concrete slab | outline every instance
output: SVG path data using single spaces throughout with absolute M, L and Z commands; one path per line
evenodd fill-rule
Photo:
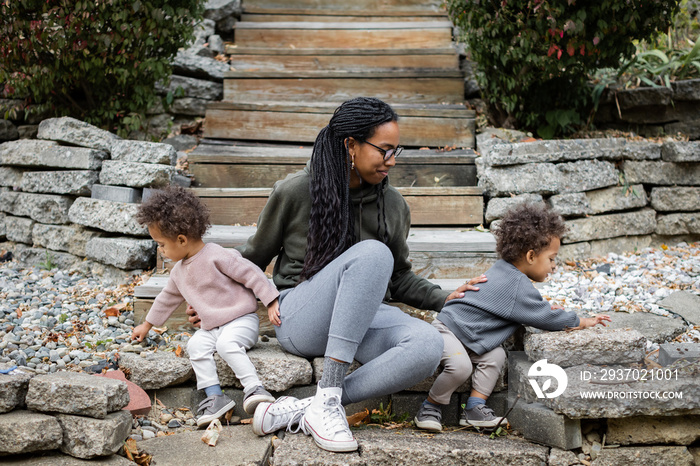
M 679 360 L 700 359 L 700 344 L 696 343 L 668 343 L 660 345 L 658 361 L 660 365 L 667 366 Z
M 87 460 L 76 458 L 65 454 L 54 452 L 46 452 L 45 454 L 12 456 L 8 457 L 3 457 L 2 463 L 8 466 L 89 466 L 93 465 L 104 466 L 133 466 L 135 463 L 122 456 L 115 455 Z
M 694 466 L 693 457 L 686 447 L 670 447 L 664 446 L 642 447 L 636 446 L 611 449 L 603 449 L 597 459 L 591 463 L 594 466 L 612 466 L 633 464 L 636 466 L 654 466 L 663 465 L 686 466 Z
M 700 297 L 688 291 L 677 291 L 672 293 L 667 297 L 657 303 L 661 307 L 681 316 L 691 324 L 696 325 L 700 325 Z
M 633 329 L 639 331 L 645 338 L 656 343 L 664 343 L 671 340 L 685 331 L 686 326 L 682 319 L 659 316 L 651 313 L 637 312 L 632 314 L 623 312 L 609 312 L 612 319 L 607 328 L 614 329 Z
M 231 466 L 240 465 L 265 464 L 271 447 L 270 437 L 259 437 L 254 434 L 251 427 L 247 425 L 224 427 L 219 436 L 218 442 L 215 447 L 210 447 L 201 440 L 204 431 L 194 431 L 137 442 L 138 452 L 146 452 L 154 457 L 151 464 L 161 466 L 206 465 L 227 465 Z
M 91 198 L 96 199 L 103 200 L 126 203 L 137 203 L 141 201 L 142 194 L 142 190 L 134 188 L 118 186 L 111 186 L 99 184 L 93 184 L 92 187 Z
M 512 427 L 522 432 L 525 438 L 532 441 L 565 450 L 580 448 L 582 444 L 581 423 L 579 419 L 571 419 L 555 412 L 541 403 L 526 403 L 518 402 L 507 417 Z
M 628 445 L 651 444 L 663 444 L 690 445 L 700 439 L 700 416 L 689 416 L 684 416 L 658 417 L 644 416 L 627 418 L 607 419 L 607 443 L 612 444 Z

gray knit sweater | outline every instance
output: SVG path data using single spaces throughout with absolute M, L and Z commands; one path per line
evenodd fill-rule
M 550 304 L 544 299 L 525 274 L 508 262 L 500 259 L 485 274 L 489 281 L 478 284 L 479 292 L 466 292 L 463 298 L 448 301 L 437 318 L 454 333 L 465 346 L 479 355 L 483 354 L 501 345 L 522 324 L 546 330 L 562 330 L 568 327 L 578 327 L 579 319 L 575 312 L 551 308 Z

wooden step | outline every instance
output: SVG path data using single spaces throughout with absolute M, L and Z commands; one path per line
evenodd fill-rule
M 194 175 L 194 186 L 214 188 L 236 187 L 241 188 L 272 187 L 274 183 L 288 175 L 304 168 L 311 155 L 312 146 L 253 146 L 238 142 L 233 145 L 229 142 L 204 140 L 194 151 L 188 154 L 189 171 Z M 476 186 L 477 182 L 474 161 L 477 155 L 472 149 L 446 151 L 407 149 L 402 152 L 390 174 L 391 185 L 398 186 L 429 187 Z
M 363 49 L 295 48 L 276 48 L 242 47 L 235 45 L 227 45 L 226 52 L 231 55 L 231 69 L 237 71 L 298 71 L 321 70 L 360 70 L 364 71 L 381 69 L 408 70 L 429 68 L 445 70 L 459 70 L 459 56 L 453 47 L 433 49 Z
M 370 95 L 386 101 L 420 104 L 444 103 L 457 104 L 464 102 L 464 73 L 459 70 L 446 70 L 425 69 L 415 70 L 388 71 L 384 70 L 368 71 L 333 71 L 319 70 L 283 72 L 228 71 L 224 76 L 224 101 L 243 102 L 290 101 L 335 102 L 348 100 L 359 95 Z
M 438 188 L 396 187 L 411 208 L 411 225 L 427 225 L 462 226 L 483 224 L 483 202 L 482 187 L 442 187 Z M 257 222 L 259 215 L 267 201 L 272 188 L 192 188 L 193 192 L 209 207 L 212 223 L 235 225 L 233 224 L 251 225 Z
M 268 141 L 313 142 L 321 128 L 327 125 L 335 109 L 340 103 L 327 102 L 294 104 L 273 102 L 252 104 L 246 103 L 214 102 L 208 105 L 204 134 L 206 138 Z M 425 105 L 391 104 L 399 116 L 402 146 L 414 146 L 474 148 L 475 112 L 461 105 Z
M 358 22 L 354 23 L 336 22 L 240 22 L 235 25 L 236 45 L 246 47 L 265 47 L 346 48 L 382 49 L 393 48 L 443 48 L 452 45 L 452 24 L 448 21 L 429 21 L 425 22 Z
M 436 13 L 434 14 L 445 14 L 443 0 L 383 0 L 379 3 L 375 0 L 357 0 L 353 1 L 341 0 L 244 0 L 241 5 L 243 13 L 269 13 L 290 14 L 301 11 L 348 12 L 363 12 L 379 14 L 408 15 Z
M 266 10 L 268 13 L 248 13 L 244 12 L 241 16 L 241 21 L 260 22 L 353 22 L 420 22 L 436 20 L 448 20 L 446 12 L 404 11 L 402 15 L 394 15 L 388 12 L 378 14 L 371 11 L 345 10 L 327 10 Z M 283 14 L 278 11 L 285 11 Z

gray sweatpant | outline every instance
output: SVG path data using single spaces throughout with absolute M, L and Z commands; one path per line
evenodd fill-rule
M 280 313 L 281 325 L 275 328 L 280 345 L 289 352 L 304 357 L 326 356 L 349 363 L 354 359 L 364 364 L 345 379 L 343 386 L 343 405 L 400 391 L 432 375 L 439 362 L 443 344 L 439 334 L 430 324 L 407 315 L 397 308 L 382 302 L 393 270 L 393 257 L 387 246 L 375 240 L 365 240 L 351 247 L 310 279 L 289 290 L 284 290 L 280 297 Z
M 506 358 L 506 352 L 501 346 L 483 354 L 479 355 L 465 347 L 457 337 L 439 320 L 435 319 L 432 324 L 443 337 L 444 347 L 440 363 L 443 367 L 443 371 L 436 379 L 429 393 L 430 398 L 441 404 L 449 404 L 452 393 L 472 376 L 472 389 L 484 395 L 489 396 L 495 386 Z

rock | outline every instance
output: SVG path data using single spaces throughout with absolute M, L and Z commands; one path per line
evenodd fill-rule
M 58 141 L 79 146 L 102 150 L 110 152 L 112 143 L 120 139 L 119 137 L 111 133 L 79 120 L 69 117 L 61 117 L 59 118 L 52 118 L 44 120 L 39 124 L 38 137 L 40 139 Z
M 685 325 L 681 319 L 665 317 L 649 313 L 638 312 L 632 314 L 624 312 L 607 312 L 611 316 L 612 322 L 608 322 L 608 328 L 615 329 L 633 329 L 639 331 L 648 340 L 657 343 L 663 343 L 671 340 L 685 331 Z
M 673 92 L 673 101 L 682 100 L 696 101 L 700 99 L 700 79 L 692 79 L 688 80 L 673 81 L 671 85 Z
M 90 230 L 78 225 L 60 226 L 62 225 L 50 225 L 35 223 L 32 229 L 32 239 L 34 245 L 57 251 L 65 251 L 77 256 L 86 256 L 86 244 L 93 238 L 98 237 L 103 235 L 103 233 Z
M 163 140 L 163 143 L 172 145 L 177 151 L 185 151 L 193 148 L 197 146 L 198 142 L 197 138 L 195 136 L 187 135 L 180 134 Z
M 170 184 L 176 171 L 174 167 L 166 165 L 118 161 L 105 161 L 99 178 L 101 184 L 110 185 L 127 186 L 136 188 L 149 187 L 163 187 Z
M 546 359 L 548 363 L 565 367 L 583 364 L 594 364 L 598 365 L 636 363 L 642 362 L 646 353 L 646 339 L 640 332 L 633 330 L 594 328 L 590 328 L 573 332 L 555 332 L 527 333 L 525 337 L 525 351 L 531 361 Z
M 96 237 L 89 240 L 85 248 L 85 254 L 88 258 L 126 270 L 135 269 L 146 269 L 155 265 L 156 251 L 156 244 L 153 240 L 147 239 L 137 239 L 124 237 L 118 238 L 104 238 Z
M 512 129 L 486 127 L 476 136 L 477 148 L 481 153 L 485 150 L 489 150 L 489 146 L 493 144 L 510 143 L 518 143 L 533 136 L 528 133 Z M 473 68 L 473 65 L 468 65 L 472 68 Z
M 8 141 L 15 140 L 19 138 L 19 133 L 16 126 L 10 121 L 5 119 L 0 119 L 0 141 Z
M 597 159 L 616 160 L 622 158 L 623 151 L 627 141 L 621 138 L 613 139 L 606 139 L 543 140 L 520 143 L 501 143 L 490 146 L 487 150 L 481 152 L 485 165 L 494 167 L 498 166 L 537 163 L 571 161 L 578 161 L 586 159 Z
M 76 147 L 60 146 L 52 141 L 30 140 L 20 140 L 3 144 L 0 150 L 0 159 L 3 164 L 32 167 L 50 167 L 81 170 L 99 170 L 103 160 L 109 157 L 106 151 Z
M 143 141 L 122 140 L 114 143 L 112 147 L 112 160 L 120 160 L 126 162 L 134 162 L 156 164 L 175 165 L 176 159 L 176 152 L 173 147 L 167 144 Z
M 579 464 L 576 454 L 570 451 L 566 451 L 558 448 L 551 448 L 549 456 L 548 466 L 566 466 Z
M 521 399 L 514 407 L 507 417 L 512 427 L 522 432 L 525 439 L 553 447 L 569 450 L 582 447 L 581 423 L 580 419 L 571 419 L 563 415 L 556 413 L 549 408 L 540 403 L 524 403 Z
M 264 387 L 268 390 L 277 392 L 283 391 L 296 385 L 306 385 L 312 383 L 312 367 L 308 360 L 285 352 L 279 345 L 276 338 L 272 338 L 267 342 L 259 341 L 247 354 L 253 364 Z M 216 354 L 215 358 L 221 385 L 225 387 L 232 386 L 238 388 L 243 388 L 229 366 Z
M 100 456 L 107 456 L 117 453 L 131 432 L 131 414 L 127 411 L 123 410 L 108 414 L 104 419 L 95 419 L 88 417 L 63 414 L 57 414 L 56 418 L 63 429 L 63 442 L 60 448 L 61 451 L 75 457 L 89 459 Z
M 657 303 L 661 307 L 669 310 L 681 316 L 692 325 L 700 325 L 700 297 L 693 293 L 686 291 L 676 291 Z
M 603 449 L 598 458 L 592 465 L 595 466 L 610 466 L 634 464 L 636 466 L 656 466 L 660 465 L 693 466 L 693 458 L 686 447 L 676 447 L 654 446 L 652 447 L 627 447 L 611 449 Z
M 223 97 L 223 84 L 206 80 L 187 77 L 183 76 L 174 75 L 170 77 L 167 87 L 159 83 L 156 88 L 160 93 L 165 94 L 171 92 L 174 96 L 183 97 L 189 97 L 207 100 L 221 100 Z
M 84 460 L 67 455 L 57 451 L 43 452 L 41 456 L 34 454 L 28 457 L 15 457 L 11 460 L 6 459 L 4 464 L 8 466 L 93 466 L 97 465 L 102 466 L 133 466 L 134 463 L 126 458 L 118 455 L 113 455 L 106 457 L 97 458 L 90 460 Z
M 10 167 L 4 167 L 0 166 L 0 186 L 19 187 L 21 182 L 24 171 L 22 170 Z
M 562 239 L 562 243 L 571 243 L 630 235 L 645 235 L 653 233 L 656 228 L 656 215 L 654 210 L 646 208 L 636 211 L 595 216 L 565 221 L 568 231 Z
M 667 366 L 672 364 L 679 360 L 700 359 L 700 344 L 696 343 L 665 343 L 660 345 L 659 349 L 658 362 L 661 366 Z
M 638 107 L 649 106 L 666 106 L 671 104 L 672 100 L 672 93 L 671 89 L 664 87 L 639 87 L 641 88 L 629 89 L 616 93 L 622 110 Z
M 651 204 L 654 209 L 658 211 L 700 211 L 700 187 L 657 187 L 652 189 L 651 194 Z
M 619 254 L 630 252 L 639 251 L 651 246 L 652 238 L 650 235 L 645 235 L 641 236 L 628 236 L 592 241 L 589 243 L 590 247 L 587 257 L 604 257 L 611 252 Z
M 485 214 L 485 219 L 488 224 L 494 220 L 502 218 L 508 210 L 522 203 L 534 203 L 543 202 L 542 196 L 538 194 L 522 194 L 517 196 L 491 199 L 488 203 Z
M 624 445 L 647 444 L 663 444 L 690 445 L 700 438 L 700 416 L 651 417 L 646 416 L 628 418 L 607 419 L 607 443 Z
M 622 210 L 627 210 L 644 207 L 648 204 L 648 198 L 642 184 L 630 185 L 628 189 L 618 186 L 586 192 L 585 194 L 591 209 L 591 214 L 597 214 Z
M 8 240 L 28 244 L 32 244 L 32 233 L 35 222 L 30 219 L 22 217 L 16 217 L 8 215 L 4 216 L 5 235 Z M 0 196 L 0 202 L 2 199 Z
M 54 412 L 93 417 L 99 419 L 104 419 L 110 413 L 121 409 L 127 405 L 129 401 L 128 392 L 126 384 L 120 381 L 92 376 L 84 373 L 66 372 L 55 372 L 57 373 L 35 376 L 30 382 L 26 398 L 27 408 L 43 412 Z
M 21 140 L 17 141 L 5 142 L 0 145 L 0 164 L 5 165 L 26 165 L 28 162 L 30 166 L 38 159 L 38 155 L 47 150 L 54 147 L 58 147 L 58 143 L 51 141 Z
M 207 39 L 210 35 L 215 34 L 215 21 L 210 20 L 205 18 L 200 23 L 195 26 L 193 34 L 195 38 L 200 38 Z
M 0 415 L 0 456 L 57 449 L 61 446 L 63 435 L 61 427 L 55 417 L 29 411 L 17 410 L 12 412 Z
M 231 37 L 233 35 L 236 23 L 239 22 L 235 16 L 229 16 L 224 18 L 216 23 L 216 30 L 222 33 L 226 34 L 227 37 Z
M 36 139 L 38 134 L 38 125 L 22 125 L 17 127 L 18 133 L 20 139 Z
M 15 251 L 15 257 L 19 262 L 28 266 L 41 267 L 47 267 L 49 262 L 53 267 L 66 270 L 75 270 L 80 267 L 81 263 L 83 262 L 83 258 L 68 253 L 49 250 L 42 248 L 26 247 Z
M 576 162 L 556 164 L 546 163 L 536 163 L 503 167 L 486 167 L 477 159 L 477 173 L 479 186 L 483 187 L 485 195 L 493 197 L 503 197 L 513 194 L 531 193 L 548 194 L 571 192 L 581 192 L 616 185 L 618 181 L 617 171 L 612 163 L 606 161 L 586 160 Z
M 691 118 L 676 122 L 663 125 L 665 134 L 672 134 L 674 135 L 680 133 L 692 140 L 700 139 L 700 119 L 696 118 Z
M 79 171 L 62 171 L 40 172 L 25 172 L 21 182 L 20 189 L 25 192 L 62 194 L 78 196 L 90 196 L 92 185 L 96 183 L 98 179 L 98 172 L 89 170 L 81 170 Z
M 215 34 L 209 37 L 209 47 L 215 55 L 223 54 L 225 51 L 225 47 L 224 43 L 222 39 L 219 35 Z
M 548 202 L 554 211 L 565 217 L 580 216 L 591 214 L 592 210 L 589 202 L 586 193 L 565 193 L 552 196 L 548 200 Z
M 138 189 L 118 186 L 112 186 L 97 184 L 92 185 L 92 193 L 91 198 L 94 199 L 103 200 L 126 203 L 139 203 L 142 199 L 142 190 Z
M 195 78 L 212 79 L 219 82 L 223 82 L 224 74 L 230 70 L 230 65 L 216 60 L 212 58 L 201 57 L 184 51 L 179 51 L 172 63 L 174 72 L 180 75 L 190 76 Z
M 64 224 L 69 223 L 68 213 L 73 202 L 72 198 L 65 196 L 16 192 L 5 192 L 0 194 L 0 209 L 10 214 L 23 217 L 29 217 L 38 222 L 50 224 Z
M 662 150 L 662 160 L 668 162 L 700 162 L 700 141 L 689 141 L 691 142 L 667 140 L 663 143 Z
M 214 21 L 219 21 L 225 17 L 235 15 L 240 17 L 241 11 L 241 0 L 206 0 L 205 7 L 204 18 Z
M 696 234 L 700 233 L 700 212 L 693 212 L 689 213 L 678 213 L 666 215 L 658 215 L 655 232 L 660 235 L 673 235 Z
M 68 214 L 70 221 L 77 224 L 112 232 L 136 236 L 148 236 L 148 231 L 146 227 L 138 223 L 135 218 L 138 208 L 137 204 L 122 203 L 92 199 L 83 197 L 76 199 Z
M 173 352 L 162 353 L 150 353 L 143 357 L 139 355 L 127 353 L 122 353 L 119 362 L 120 369 L 126 373 L 130 374 L 129 380 L 145 390 L 156 389 L 181 384 L 193 378 L 194 374 L 189 359 L 185 357 L 177 357 Z
M 661 159 L 661 148 L 662 144 L 648 141 L 641 142 L 633 141 L 627 141 L 622 152 L 622 158 L 626 160 L 657 160 Z
M 210 101 L 202 99 L 189 97 L 185 97 L 183 98 L 179 98 L 174 100 L 170 108 L 170 111 L 175 114 L 181 115 L 200 116 L 205 116 L 207 106 Z
M 634 184 L 640 183 L 665 186 L 682 185 L 700 185 L 700 164 L 694 163 L 678 163 L 658 161 L 625 161 L 622 167 L 627 183 Z
M 201 38 L 197 38 L 192 45 L 191 45 L 184 51 L 187 53 L 192 55 L 199 56 L 206 58 L 214 58 L 214 52 L 209 48 L 208 44 L 205 39 Z
M 11 375 L 7 374 L 0 374 L 0 413 L 4 413 L 24 407 L 25 403 L 25 397 L 29 382 L 33 374 L 17 368 Z M 0 363 L 0 369 L 9 369 L 16 364 L 13 363 Z M 0 450 L 3 448 L 0 445 Z

